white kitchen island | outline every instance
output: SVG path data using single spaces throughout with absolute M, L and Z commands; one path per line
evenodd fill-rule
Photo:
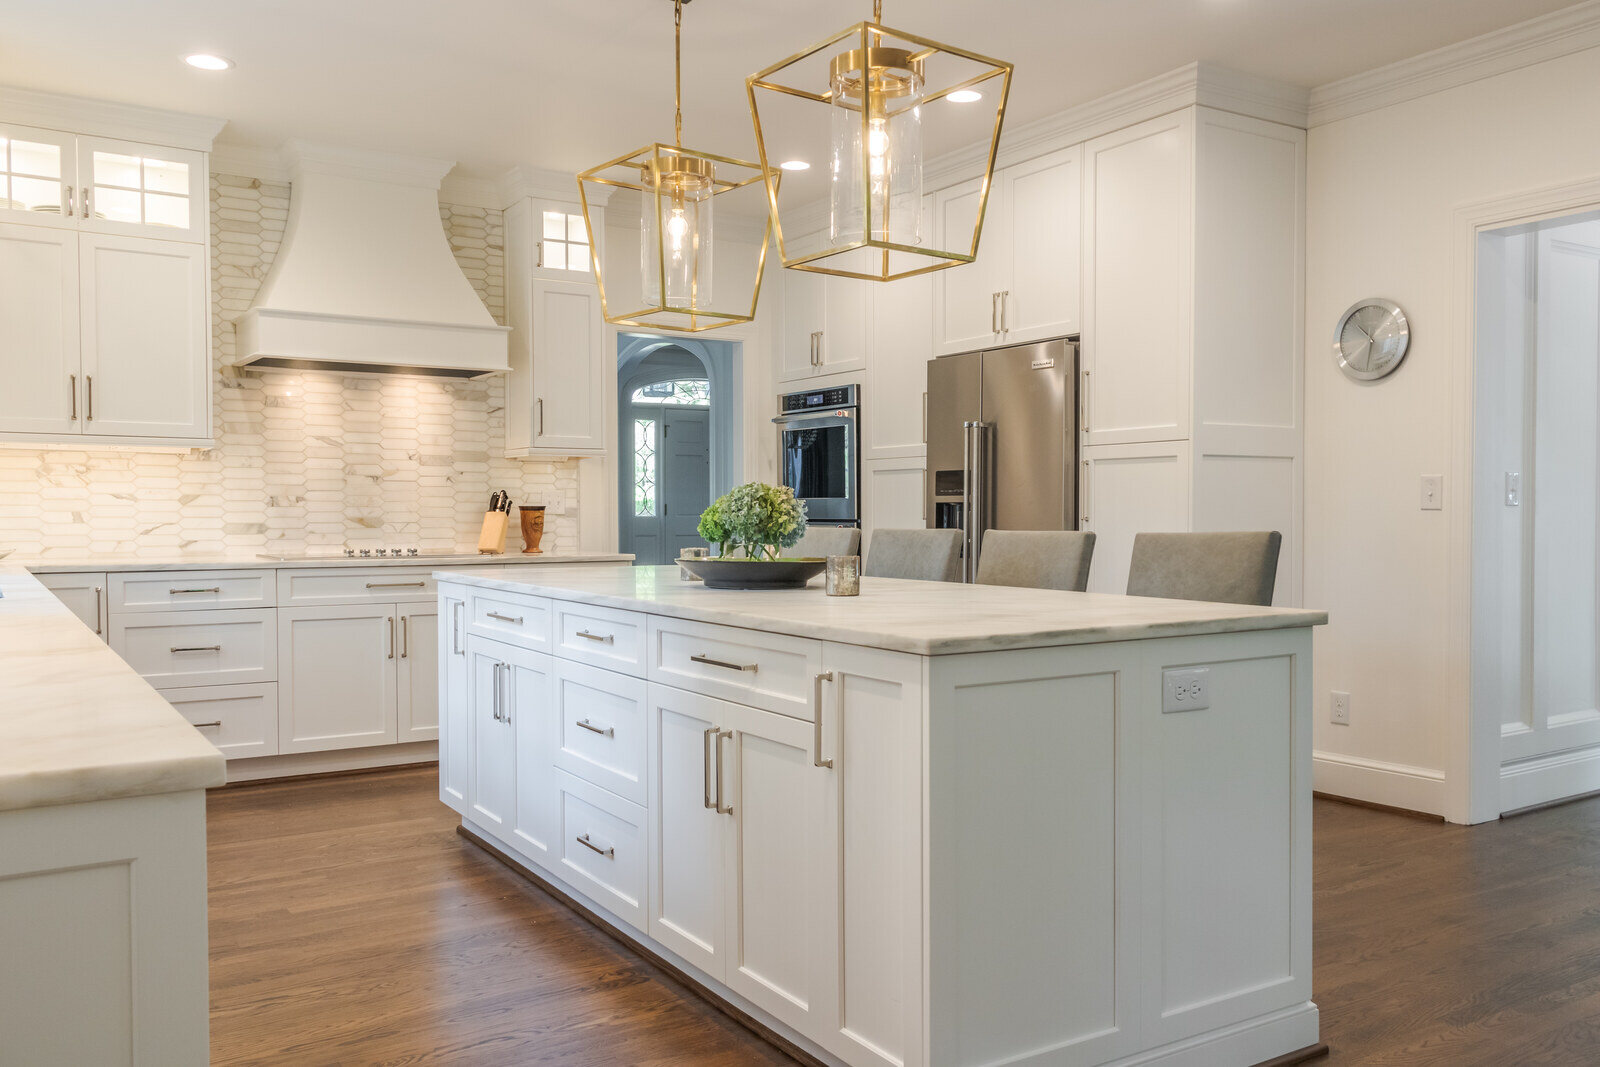
M 1327 620 L 1323 612 L 864 578 L 859 598 L 827 598 L 820 589 L 731 593 L 680 581 L 676 568 L 582 569 L 440 574 L 441 798 L 461 814 L 462 830 L 802 1053 L 851 1067 L 1136 1064 L 1242 1066 L 1318 1050 L 1318 1012 L 1311 1000 L 1311 627 Z

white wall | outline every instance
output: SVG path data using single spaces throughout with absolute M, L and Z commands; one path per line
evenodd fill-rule
M 1464 625 L 1470 569 L 1459 550 L 1471 531 L 1460 435 L 1471 422 L 1465 274 L 1457 211 L 1475 203 L 1600 178 L 1600 138 L 1593 137 L 1592 117 L 1600 112 L 1600 50 L 1591 49 L 1313 128 L 1308 141 L 1306 604 L 1329 609 L 1332 622 L 1318 632 L 1314 673 L 1318 789 L 1465 819 L 1463 777 L 1469 666 Z M 1411 318 L 1415 336 L 1404 366 L 1388 379 L 1370 385 L 1351 382 L 1339 373 L 1330 354 L 1331 331 L 1344 307 L 1368 295 L 1398 300 Z M 1419 511 L 1419 476 L 1448 473 L 1443 512 Z M 1326 704 L 1334 688 L 1352 693 L 1351 726 L 1329 725 Z

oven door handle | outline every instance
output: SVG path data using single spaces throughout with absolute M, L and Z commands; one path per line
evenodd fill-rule
M 825 411 L 820 411 L 813 413 L 796 413 L 781 415 L 772 419 L 774 424 L 783 425 L 791 423 L 812 422 L 827 419 L 853 420 L 856 416 L 855 409 L 829 409 Z

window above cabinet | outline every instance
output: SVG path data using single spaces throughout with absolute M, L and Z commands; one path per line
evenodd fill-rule
M 538 267 L 587 273 L 592 271 L 590 237 L 582 215 L 549 209 L 542 211 L 542 234 Z

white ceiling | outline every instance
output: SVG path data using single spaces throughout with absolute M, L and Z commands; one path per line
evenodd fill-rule
M 515 165 L 572 172 L 671 134 L 671 0 L 0 0 L 0 84 L 225 117 L 224 143 L 274 147 L 290 137 L 457 160 L 462 175 L 492 177 Z M 1198 60 L 1310 88 L 1567 6 L 1569 0 L 885 0 L 884 24 L 1012 61 L 1018 65 L 1007 124 L 1021 124 Z M 743 77 L 871 14 L 869 0 L 696 0 L 685 12 L 685 142 L 712 151 L 748 156 L 753 150 Z M 238 68 L 218 75 L 193 71 L 180 58 L 199 50 L 235 59 Z

